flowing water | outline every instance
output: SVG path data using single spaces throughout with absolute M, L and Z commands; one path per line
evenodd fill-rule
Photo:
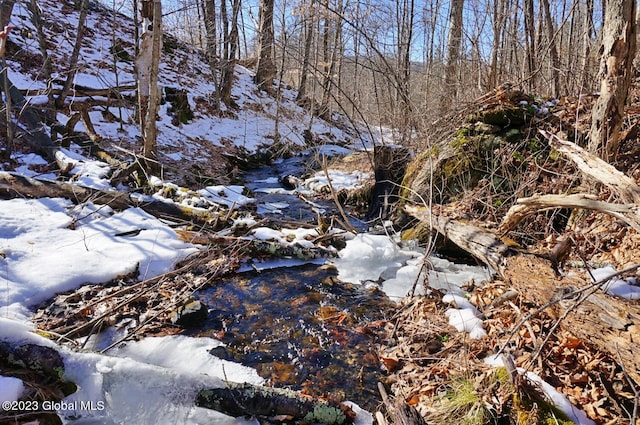
M 382 291 L 343 283 L 337 280 L 335 270 L 315 265 L 307 265 L 241 274 L 197 294 L 211 309 L 205 327 L 197 332 L 197 336 L 211 336 L 224 342 L 228 346 L 215 348 L 211 354 L 253 367 L 274 386 L 303 390 L 316 396 L 330 394 L 353 401 L 367 409 L 374 409 L 378 401 L 376 386 L 382 375 L 375 348 L 383 334 L 383 326 L 389 315 L 389 300 Z
M 305 391 L 316 396 L 329 394 L 355 403 L 372 412 L 380 402 L 377 386 L 384 374 L 377 356 L 377 347 L 384 335 L 384 325 L 393 314 L 393 304 L 385 293 L 374 286 L 353 285 L 338 281 L 335 268 L 314 264 L 300 266 L 241 273 L 224 281 L 213 283 L 211 287 L 196 294 L 210 308 L 207 322 L 199 329 L 191 333 L 195 336 L 209 336 L 221 340 L 226 346 L 213 349 L 212 355 L 253 367 L 271 385 Z M 288 221 L 315 223 L 318 215 L 307 202 L 301 199 L 291 190 L 283 190 L 279 182 L 281 177 L 287 175 L 299 176 L 305 172 L 311 156 L 298 156 L 245 173 L 246 184 L 254 193 L 260 213 Z M 331 214 L 333 208 L 330 202 L 312 200 L 326 214 Z M 367 225 L 354 218 L 351 222 L 362 230 Z

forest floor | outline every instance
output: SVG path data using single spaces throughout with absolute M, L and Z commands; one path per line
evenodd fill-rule
M 497 276 L 482 284 L 470 284 L 468 298 L 484 320 L 487 337 L 473 340 L 467 333 L 456 332 L 443 314 L 450 306 L 443 302 L 440 292 L 431 291 L 429 295 L 405 299 L 388 329 L 390 337 L 380 356 L 390 373 L 387 383 L 399 399 L 416 408 L 429 424 L 462 423 L 504 423 L 506 412 L 512 423 L 552 423 L 558 415 L 545 407 L 543 398 L 526 403 L 512 393 L 524 393 L 521 387 L 498 375 L 488 356 L 496 353 L 509 354 L 521 371 L 533 372 L 561 393 L 573 405 L 583 410 L 589 418 L 576 416 L 571 419 L 580 423 L 617 424 L 640 423 L 638 415 L 638 389 L 617 357 L 598 349 L 573 335 L 571 331 L 557 326 L 563 318 L 555 316 L 552 309 L 529 303 L 522 294 L 512 293 L 508 282 Z M 550 210 L 526 219 L 502 239 L 521 251 L 548 258 L 559 241 L 571 240 L 571 248 L 560 261 L 558 275 L 570 276 L 587 285 L 594 281 L 592 272 L 607 265 L 618 271 L 637 264 L 640 257 L 640 235 L 625 223 L 607 214 L 575 210 Z M 612 200 L 611 190 L 583 179 L 572 163 L 546 159 L 543 165 L 534 160 L 523 173 L 515 198 L 534 194 L 571 193 L 588 187 L 601 201 Z M 537 115 L 526 124 L 528 139 L 544 140 L 537 132 L 540 128 L 580 143 L 588 132 L 593 95 L 579 98 L 564 98 L 549 105 L 549 110 Z M 480 181 L 435 208 L 451 217 L 471 221 L 486 229 L 498 229 L 506 210 L 500 203 L 487 204 L 486 200 L 496 199 L 495 187 L 484 186 Z M 635 84 L 622 133 L 621 149 L 612 165 L 637 181 L 640 176 L 640 147 L 637 142 L 640 125 L 640 88 Z M 490 100 L 481 99 L 467 108 L 475 112 L 488 108 L 518 108 L 524 95 L 506 96 L 499 93 Z M 532 279 L 526 269 L 510 271 L 512 279 Z M 463 126 L 470 127 L 468 110 L 458 117 L 457 123 L 467 120 Z M 526 156 L 528 151 L 521 146 L 510 146 L 512 158 L 518 150 Z M 450 140 L 460 136 L 460 127 L 450 129 Z M 627 274 L 632 285 L 636 284 L 637 271 Z

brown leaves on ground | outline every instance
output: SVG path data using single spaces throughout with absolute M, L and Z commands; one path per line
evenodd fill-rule
M 387 382 L 398 397 L 404 397 L 406 403 L 415 406 L 430 424 L 452 423 L 441 415 L 443 398 L 452 397 L 452 391 L 465 391 L 461 382 L 471 382 L 474 395 L 495 419 L 513 413 L 514 406 L 513 387 L 497 378 L 496 370 L 484 363 L 483 359 L 503 348 L 514 358 L 516 366 L 536 373 L 567 397 L 571 403 L 582 409 L 597 423 L 628 423 L 628 416 L 634 406 L 633 391 L 629 386 L 624 373 L 614 360 L 589 346 L 568 332 L 557 330 L 551 335 L 538 356 L 533 356 L 549 333 L 555 321 L 543 313 L 529 319 L 521 327 L 516 327 L 534 306 L 523 304 L 519 296 L 509 297 L 498 306 L 493 302 L 509 291 L 509 287 L 498 279 L 472 291 L 470 298 L 484 316 L 484 325 L 488 336 L 481 340 L 473 340 L 449 326 L 443 312 L 446 308 L 438 294 L 406 300 L 396 319 L 398 326 L 391 322 L 388 329 L 395 339 L 380 354 L 381 361 L 390 373 Z

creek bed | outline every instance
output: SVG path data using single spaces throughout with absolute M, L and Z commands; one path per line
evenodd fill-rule
M 386 295 L 378 289 L 343 283 L 337 280 L 335 269 L 313 265 L 306 265 L 239 274 L 196 295 L 210 307 L 208 319 L 198 331 L 192 331 L 193 336 L 209 336 L 219 339 L 228 346 L 212 349 L 212 354 L 225 359 L 239 362 L 253 368 L 272 385 L 304 391 L 315 396 L 331 394 L 354 402 L 372 412 L 380 400 L 376 387 L 383 374 L 377 358 L 376 344 L 383 337 L 385 320 L 391 313 L 391 304 Z

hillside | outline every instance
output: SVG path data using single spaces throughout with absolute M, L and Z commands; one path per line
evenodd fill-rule
M 258 88 L 248 59 L 235 66 L 230 102 L 222 104 L 204 52 L 165 32 L 159 73 L 162 101 L 157 115 L 159 170 L 152 176 L 142 153 L 142 137 L 137 118 L 133 20 L 91 1 L 77 68 L 69 70 L 79 17 L 73 1 L 39 0 L 42 35 L 25 1 L 15 2 L 5 56 L 14 115 L 0 126 L 0 395 L 0 423 L 218 423 L 222 425 L 269 423 L 405 424 L 500 423 L 633 423 L 637 419 L 639 284 L 640 229 L 638 171 L 638 83 L 632 88 L 618 152 L 607 163 L 586 149 L 593 105 L 602 97 L 597 93 L 559 98 L 528 93 L 537 81 L 496 85 L 476 99 L 459 99 L 486 87 L 480 83 L 467 93 L 447 91 L 456 84 L 441 64 L 422 64 L 425 72 L 442 68 L 444 86 L 428 91 L 439 80 L 420 74 L 418 65 L 398 81 L 389 62 L 372 54 L 365 59 L 337 49 L 345 67 L 332 76 L 332 64 L 315 57 L 315 92 L 296 102 L 299 91 L 277 80 L 270 94 Z M 331 80 L 342 91 L 351 77 L 356 82 L 352 96 L 333 93 L 329 114 L 312 102 Z M 365 116 L 396 128 L 347 119 L 346 106 L 360 95 Z M 316 35 L 317 48 L 341 21 L 329 14 L 317 19 L 328 31 Z M 73 86 L 63 105 L 51 107 L 71 74 Z
M 256 88 L 251 71 L 241 66 L 236 67 L 232 97 L 237 107 L 231 109 L 222 104 L 216 106 L 215 91 L 210 69 L 201 51 L 191 48 L 167 33 L 164 43 L 159 79 L 164 95 L 157 122 L 160 161 L 164 166 L 165 177 L 195 184 L 197 179 L 208 179 L 222 183 L 234 180 L 234 166 L 223 157 L 246 156 L 272 150 L 275 156 L 313 145 L 327 143 L 343 145 L 357 142 L 360 147 L 371 144 L 371 136 L 353 128 L 343 117 L 334 114 L 335 122 L 329 123 L 308 113 L 294 102 L 296 91 L 283 85 L 279 89 L 280 102 Z M 78 69 L 74 70 L 74 88 L 63 109 L 58 111 L 55 118 L 60 126 L 65 126 L 73 115 L 84 109 L 88 112 L 101 147 L 130 162 L 133 158 L 125 153 L 140 151 L 140 129 L 136 123 L 133 24 L 125 15 L 116 14 L 93 1 L 87 20 L 87 30 L 80 52 Z M 49 84 L 44 80 L 43 59 L 35 29 L 25 4 L 19 1 L 15 6 L 11 23 L 15 28 L 9 37 L 6 57 L 10 80 L 21 90 L 29 94 L 29 104 L 44 105 L 48 98 L 42 94 Z M 69 2 L 41 1 L 46 21 L 45 31 L 52 68 L 56 71 L 50 88 L 59 90 L 67 76 L 66 64 L 72 52 L 79 14 Z M 193 116 L 187 119 L 175 112 L 176 106 L 167 100 L 169 91 L 185 93 Z M 91 92 L 117 87 L 123 88 L 89 96 Z M 80 120 L 72 130 L 86 132 Z M 277 119 L 278 135 L 274 133 Z M 276 137 L 279 143 L 273 147 Z

